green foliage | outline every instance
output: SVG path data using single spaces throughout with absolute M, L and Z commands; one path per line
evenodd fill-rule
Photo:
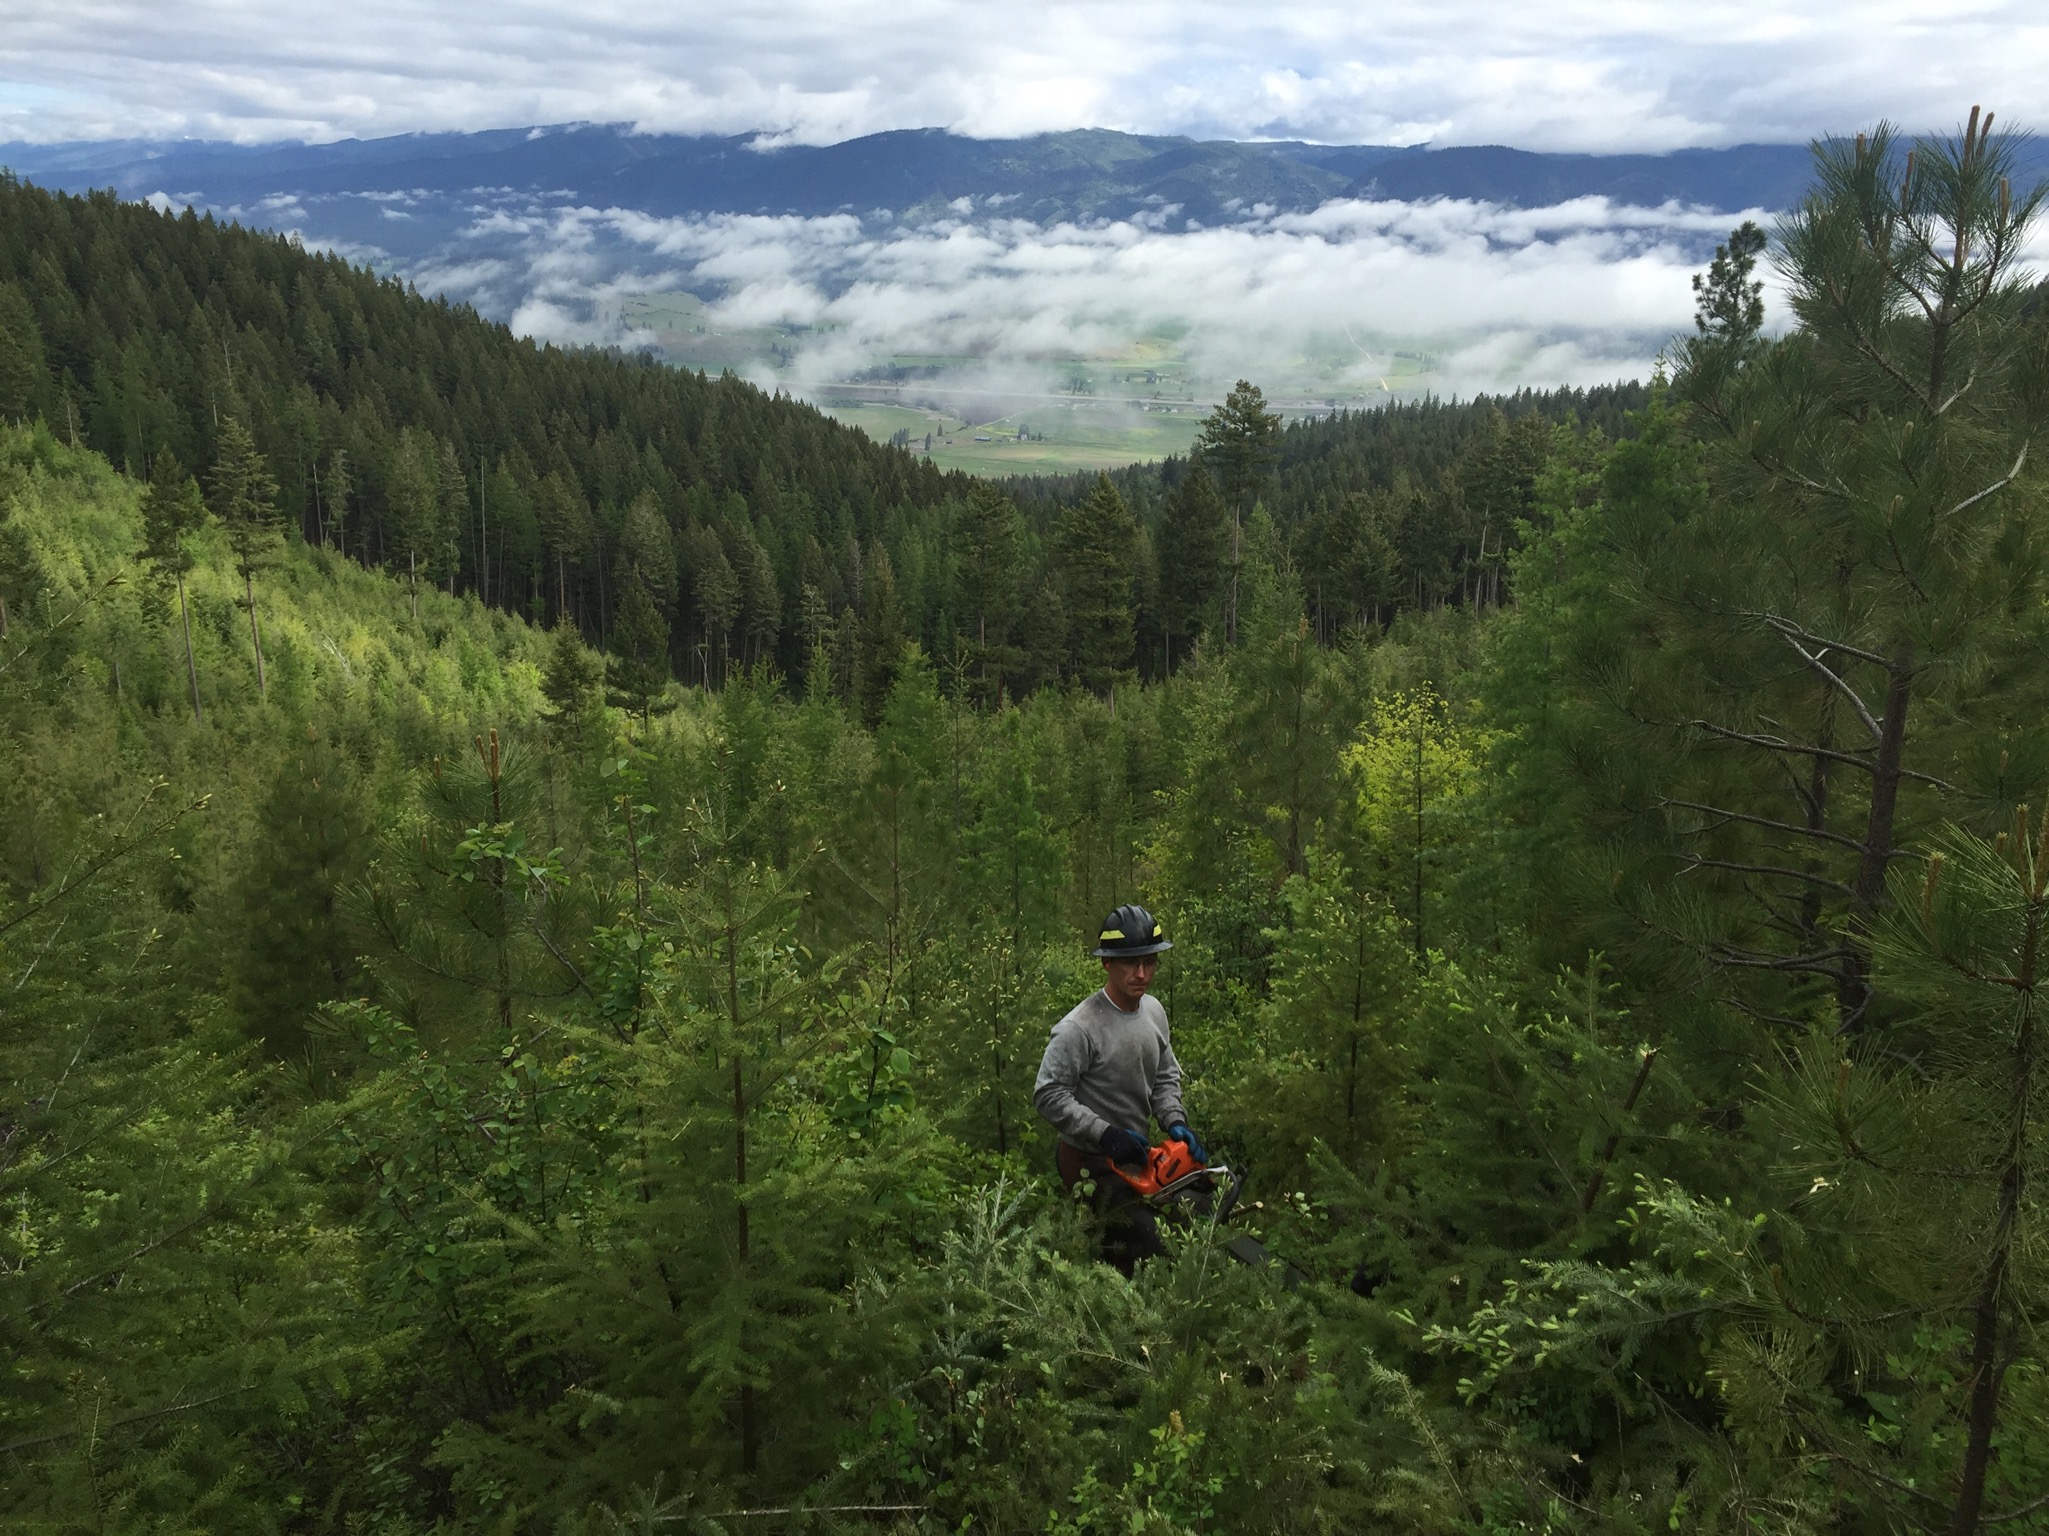
M 530 348 L 340 266 L 229 230 L 1 185 L 0 266 L 45 338 L 43 410 L 83 399 L 81 438 L 153 469 L 146 486 L 39 421 L 0 432 L 0 1338 L 0 1525 L 27 1530 L 709 1530 L 764 1523 L 1013 1532 L 1864 1530 L 2044 1525 L 2036 975 L 2049 848 L 2027 803 L 2043 784 L 2039 480 L 2018 453 L 2036 429 L 2042 327 L 2007 263 L 2033 201 L 1997 188 L 2006 147 L 1974 127 L 1959 143 L 1824 145 L 1822 186 L 1779 243 L 1797 310 L 1778 340 L 1752 326 L 1754 237 L 1732 238 L 1676 377 L 1625 419 L 1611 394 L 1416 408 L 1217 439 L 1194 465 L 974 493 L 739 386 Z M 1095 1261 L 1091 1208 L 1056 1181 L 1029 1091 L 1046 1029 L 1099 979 L 1085 937 L 1123 900 L 1160 912 L 1176 944 L 1157 976 L 1204 1139 L 1246 1179 L 1228 1222 L 1189 1219 L 1131 1279 Z M 173 398 L 106 382 L 151 376 L 135 320 L 177 273 L 192 377 Z M 210 524 L 170 451 L 213 466 Z
M 362 875 L 373 842 L 369 814 L 353 765 L 316 725 L 308 724 L 302 751 L 282 765 L 255 815 L 250 866 L 242 878 L 244 949 L 233 968 L 233 993 L 245 1026 L 277 1055 L 300 1055 L 314 1011 L 322 1004 L 345 995 L 361 981 L 356 938 L 342 916 L 343 892 Z
M 608 669 L 610 681 L 622 706 L 641 717 L 644 725 L 669 683 L 668 650 L 669 628 L 637 573 L 629 574 L 612 635 L 613 652 Z M 576 691 L 573 675 L 559 669 L 551 675 L 556 689 L 573 699 Z
M 1062 594 L 1068 627 L 1068 670 L 1084 687 L 1104 695 L 1130 670 L 1134 642 L 1131 564 L 1135 526 L 1125 505 L 1106 475 L 1100 477 L 1091 498 L 1064 511 L 1053 535 L 1064 580 Z

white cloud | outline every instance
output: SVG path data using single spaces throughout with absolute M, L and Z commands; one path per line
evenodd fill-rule
M 1227 0 L 1064 0 L 1026 7 L 947 0 L 775 0 L 744 6 L 648 6 L 635 0 L 362 1 L 344 8 L 293 0 L 257 7 L 235 0 L 28 6 L 15 0 L 0 30 L 0 140 L 185 135 L 255 140 L 573 121 L 632 121 L 650 130 L 766 134 L 766 142 L 825 142 L 888 128 L 938 125 L 985 137 L 1089 125 L 1222 136 L 1297 136 L 1333 142 L 1511 142 L 1529 148 L 1623 150 L 1753 141 L 1794 141 L 1890 116 L 1913 127 L 1948 127 L 1977 99 L 2023 116 L 2049 63 L 2049 12 L 2018 0 L 1955 0 L 1940 7 L 1881 0 L 1850 10 L 1831 0 L 1556 0 L 1548 5 L 1471 0 L 1402 7 L 1308 0 L 1252 8 Z
M 1690 277 L 1732 216 L 1672 206 L 1647 210 L 1590 198 L 1544 209 L 1511 209 L 1471 202 L 1335 201 L 1308 213 L 1258 215 L 1222 228 L 1159 228 L 1155 219 L 1047 226 L 989 215 L 893 229 L 847 215 L 817 218 L 726 215 L 665 219 L 626 209 L 562 208 L 548 214 L 476 219 L 468 238 L 493 240 L 494 260 L 444 264 L 412 274 L 416 281 L 475 301 L 543 340 L 645 344 L 616 318 L 625 295 L 681 287 L 711 298 L 704 323 L 722 331 L 788 327 L 795 359 L 757 381 L 809 389 L 906 353 L 979 359 L 988 375 L 1019 378 L 1073 356 L 1116 353 L 1142 337 L 1174 336 L 1197 369 L 1223 379 L 1278 370 L 1304 377 L 1303 357 L 1315 353 L 1331 389 L 1373 389 L 1395 369 L 1394 352 L 1427 350 L 1437 361 L 1429 382 L 1439 392 L 1590 382 L 1648 374 L 1661 347 L 1691 319 Z

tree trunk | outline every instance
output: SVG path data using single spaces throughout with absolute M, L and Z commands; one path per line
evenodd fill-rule
M 190 628 L 189 614 L 183 573 L 179 571 L 177 579 L 184 643 L 192 701 L 196 723 L 204 725 L 196 674 L 196 666 Z
M 750 1255 L 749 1211 L 746 1203 L 747 1173 L 747 1117 L 737 973 L 737 928 L 728 925 L 725 935 L 727 1013 L 733 1032 L 731 1043 L 731 1086 L 733 1099 L 737 1254 L 743 1287 L 747 1284 Z M 739 1397 L 742 1472 L 750 1476 L 757 1469 L 758 1449 L 755 1391 L 752 1382 L 742 1380 Z M 743 1328 L 740 1369 L 747 1370 Z
M 263 650 L 261 642 L 260 627 L 253 599 L 253 571 L 246 566 L 243 571 L 245 579 L 245 598 L 251 624 L 260 700 L 267 701 L 267 683 Z
M 1234 506 L 1233 513 L 1231 570 L 1226 613 L 1226 645 L 1235 645 L 1239 579 L 1242 560 L 1241 548 L 1242 522 L 1239 510 Z
M 1951 1536 L 1973 1536 L 1980 1524 L 2004 1373 L 2000 1352 L 2006 1284 L 2025 1190 L 2027 1161 L 2030 1147 L 2033 1055 L 2033 991 L 2044 902 L 2040 894 L 2033 892 L 2017 984 L 2021 1016 L 2013 1037 L 2007 1134 L 1999 1190 L 1999 1200 L 1985 1272 L 1973 1313 L 1972 1369 L 1966 1445 L 1950 1527 Z M 2025 868 L 2025 841 L 2020 853 Z
M 1889 665 L 1885 709 L 1872 765 L 1872 786 L 1866 832 L 1853 889 L 1854 903 L 1848 929 L 1850 954 L 1846 961 L 1839 989 L 1840 1027 L 1846 1031 L 1858 1028 L 1870 999 L 1868 944 L 1869 928 L 1883 898 L 1885 881 L 1895 849 L 1894 831 L 1906 736 L 1906 719 L 1914 674 L 1911 652 L 1904 652 Z
M 1423 905 L 1424 891 L 1424 744 L 1421 724 L 1419 720 L 1415 737 L 1415 779 L 1414 812 L 1415 851 L 1413 868 L 1414 932 L 1415 953 L 1420 960 L 1425 953 L 1425 939 Z

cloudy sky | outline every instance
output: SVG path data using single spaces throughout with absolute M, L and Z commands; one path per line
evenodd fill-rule
M 1615 150 L 1792 140 L 1886 116 L 1916 128 L 1948 127 L 1977 100 L 2024 120 L 2049 70 L 2049 7 L 2041 4 L 1815 0 L 1440 0 L 1396 6 L 1347 0 L 1119 0 L 995 5 L 944 0 L 748 0 L 723 5 L 541 0 L 266 0 L 0 0 L 0 141 L 189 136 L 254 141 L 578 121 L 631 121 L 651 130 L 781 135 L 821 143 L 894 127 L 940 126 L 983 137 L 1083 126 L 1222 137 L 1298 137 L 1331 142 L 1510 143 L 1530 149 Z

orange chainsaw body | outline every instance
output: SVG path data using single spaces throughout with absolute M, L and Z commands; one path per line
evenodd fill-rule
M 1144 1164 L 1135 1174 L 1114 1163 L 1109 1166 L 1115 1174 L 1143 1197 L 1153 1198 L 1195 1174 L 1206 1172 L 1206 1165 L 1196 1159 L 1186 1144 L 1177 1140 L 1169 1140 L 1151 1148 Z

